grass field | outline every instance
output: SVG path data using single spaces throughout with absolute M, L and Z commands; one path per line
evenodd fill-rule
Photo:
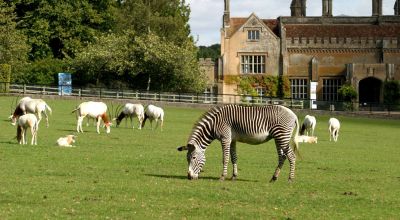
M 286 162 L 277 183 L 268 183 L 277 164 L 277 155 L 273 141 L 257 146 L 238 144 L 238 158 L 239 176 L 237 181 L 218 181 L 222 169 L 220 144 L 216 141 L 206 150 L 207 162 L 198 181 L 189 181 L 186 176 L 187 166 L 185 153 L 176 151 L 176 147 L 185 144 L 193 124 L 205 110 L 196 109 L 165 107 L 164 131 L 148 129 L 148 124 L 141 130 L 125 127 L 125 121 L 120 128 L 113 127 L 110 134 L 97 134 L 93 125 L 83 127 L 85 133 L 78 135 L 76 148 L 62 148 L 54 146 L 57 138 L 69 134 L 75 134 L 76 122 L 75 115 L 70 112 L 81 100 L 46 100 L 53 110 L 50 120 L 50 127 L 46 128 L 45 123 L 41 123 L 38 136 L 38 146 L 18 145 L 15 138 L 16 130 L 7 119 L 13 99 L 9 97 L 0 97 L 0 212 L 0 219 L 399 219 L 400 213 L 400 121 L 341 117 L 342 126 L 337 143 L 329 142 L 327 127 L 328 116 L 317 116 L 316 134 L 318 138 L 318 144 L 300 144 L 300 150 L 303 158 L 297 161 L 295 182 L 291 185 L 287 181 L 289 168 Z

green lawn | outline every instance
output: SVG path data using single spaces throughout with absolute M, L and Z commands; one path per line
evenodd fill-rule
M 318 144 L 300 144 L 300 150 L 303 158 L 297 161 L 295 182 L 291 185 L 287 181 L 289 168 L 287 160 L 277 183 L 268 183 L 277 164 L 277 155 L 273 141 L 257 146 L 238 144 L 238 158 L 239 176 L 237 181 L 218 181 L 222 169 L 220 144 L 216 141 L 206 150 L 207 162 L 198 181 L 189 181 L 186 177 L 187 167 L 186 154 L 175 150 L 177 146 L 185 144 L 194 123 L 205 110 L 199 109 L 165 107 L 164 131 L 148 129 L 149 124 L 142 130 L 125 127 L 125 121 L 120 128 L 113 127 L 108 135 L 102 128 L 100 136 L 93 125 L 83 127 L 85 133 L 79 134 L 75 148 L 56 148 L 55 143 L 58 138 L 67 134 L 76 134 L 76 118 L 71 112 L 82 100 L 46 100 L 53 110 L 50 120 L 50 127 L 46 128 L 45 123 L 41 123 L 38 136 L 38 146 L 18 145 L 16 139 L 16 129 L 7 120 L 13 98 L 0 97 L 0 185 L 0 219 L 277 219 L 398 219 L 400 215 L 400 155 L 399 151 L 400 121 L 342 117 L 338 117 L 342 124 L 338 143 L 329 142 L 328 125 L 328 116 L 317 116 L 316 134 L 318 138 Z M 300 122 L 304 115 L 299 115 Z

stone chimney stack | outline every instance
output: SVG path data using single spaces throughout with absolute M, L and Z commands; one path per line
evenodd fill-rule
M 396 0 L 394 7 L 394 15 L 399 16 L 400 14 L 400 9 L 399 0 Z
M 382 0 L 372 0 L 372 16 L 382 16 Z
M 291 7 L 290 5 L 291 12 L 291 16 L 296 17 L 305 17 L 306 15 L 306 0 L 292 0 Z
M 230 0 L 224 0 L 224 7 L 223 24 L 223 28 L 231 26 L 230 25 Z
M 328 17 L 332 17 L 332 10 L 333 12 L 332 5 L 332 0 L 322 0 L 322 16 Z

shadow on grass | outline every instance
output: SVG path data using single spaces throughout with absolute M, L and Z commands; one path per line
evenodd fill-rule
M 152 174 L 144 174 L 147 176 L 162 178 L 173 179 L 188 179 L 187 176 L 175 175 L 170 175 Z M 213 180 L 220 181 L 220 179 L 219 177 L 205 176 L 201 176 L 200 175 L 199 180 L 203 179 L 208 180 Z M 259 181 L 252 180 L 240 179 L 241 178 L 234 180 L 234 181 L 243 182 L 257 182 Z M 230 178 L 228 178 L 224 181 L 232 181 Z

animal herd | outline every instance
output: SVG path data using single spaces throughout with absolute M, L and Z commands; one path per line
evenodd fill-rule
M 273 183 L 278 177 L 285 160 L 288 159 L 290 167 L 289 182 L 294 179 L 296 155 L 298 151 L 298 143 L 302 142 L 311 143 L 317 143 L 318 138 L 314 134 L 317 122 L 315 116 L 306 115 L 300 126 L 298 118 L 291 110 L 283 106 L 252 106 L 227 105 L 223 106 L 215 106 L 203 115 L 195 125 L 186 145 L 178 148 L 179 151 L 187 150 L 188 174 L 188 179 L 197 179 L 205 162 L 205 150 L 215 138 L 221 142 L 223 154 L 223 168 L 221 180 L 225 180 L 229 160 L 231 160 L 233 167 L 232 179 L 236 179 L 238 174 L 236 147 L 236 142 L 240 142 L 257 145 L 274 139 L 278 155 L 278 165 L 271 179 Z M 83 132 L 82 123 L 85 117 L 94 119 L 96 123 L 96 130 L 100 135 L 100 125 L 102 121 L 108 134 L 113 120 L 118 126 L 125 117 L 130 118 L 132 128 L 134 128 L 132 118 L 136 116 L 139 122 L 138 129 L 143 128 L 147 119 L 149 120 L 151 129 L 153 129 L 153 121 L 157 122 L 155 128 L 160 124 L 160 129 L 163 130 L 164 110 L 151 104 L 145 108 L 140 104 L 127 103 L 117 108 L 118 116 L 110 120 L 107 105 L 102 102 L 87 101 L 81 104 L 71 111 L 77 114 L 77 124 L 76 129 L 78 133 Z M 10 117 L 13 125 L 17 125 L 17 139 L 20 144 L 27 144 L 27 134 L 29 129 L 32 135 L 31 144 L 37 145 L 39 124 L 44 114 L 47 128 L 49 125 L 47 111 L 52 112 L 51 108 L 41 99 L 33 99 L 29 97 L 23 97 L 17 104 L 13 113 Z M 341 124 L 337 118 L 330 118 L 328 122 L 329 139 L 337 143 Z M 56 143 L 60 146 L 71 147 L 75 141 L 76 135 L 68 135 L 58 139 Z
M 160 122 L 160 126 L 162 131 L 164 116 L 164 110 L 161 108 L 151 104 L 144 108 L 142 104 L 137 104 L 127 103 L 122 107 L 121 107 L 116 110 L 122 110 L 117 117 L 110 120 L 107 106 L 104 102 L 86 101 L 88 102 L 83 102 L 76 108 L 71 111 L 77 114 L 77 123 L 76 130 L 78 133 L 83 132 L 82 123 L 85 117 L 95 119 L 96 123 L 96 130 L 100 135 L 100 125 L 103 121 L 106 133 L 110 133 L 112 121 L 116 121 L 117 126 L 120 124 L 123 118 L 129 117 L 133 128 L 132 119 L 135 115 L 138 118 L 139 122 L 138 128 L 141 129 L 144 125 L 146 120 L 149 119 L 151 124 L 151 129 L 153 129 L 152 122 L 156 120 L 155 130 L 158 126 L 158 122 Z M 11 124 L 17 127 L 17 140 L 19 144 L 27 144 L 27 134 L 29 130 L 32 136 L 31 145 L 37 145 L 37 141 L 39 125 L 44 114 L 46 121 L 46 127 L 49 127 L 49 123 L 47 111 L 51 114 L 52 110 L 48 104 L 43 99 L 33 99 L 29 97 L 24 97 L 18 101 L 13 112 L 10 116 Z M 56 142 L 58 146 L 71 147 L 75 140 L 76 136 L 72 135 L 68 135 L 60 138 Z

